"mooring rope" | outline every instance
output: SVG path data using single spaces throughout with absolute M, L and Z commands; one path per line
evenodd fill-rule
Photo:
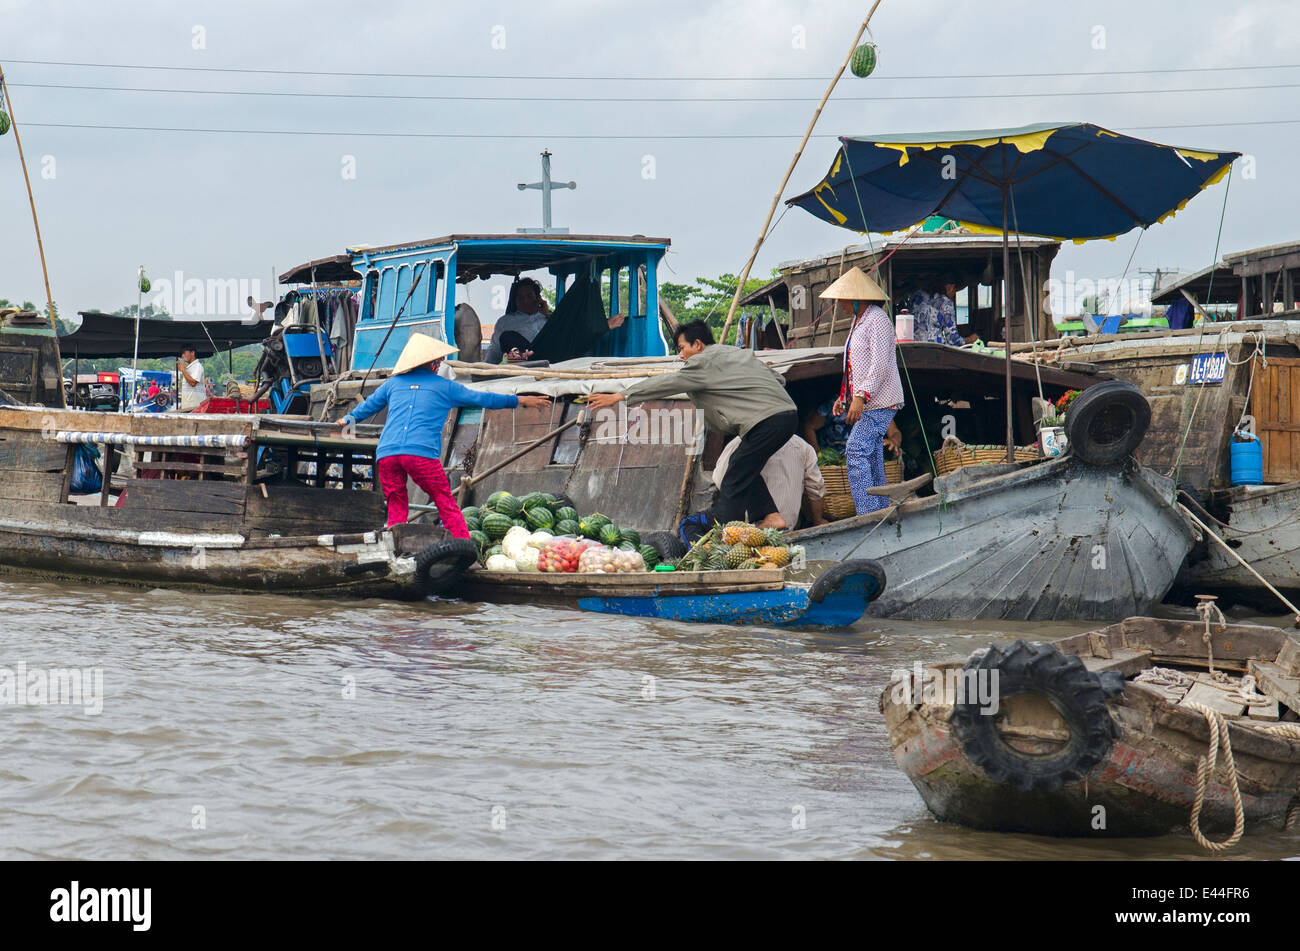
M 1185 702 L 1181 705 L 1200 713 L 1204 716 L 1209 726 L 1209 744 L 1207 754 L 1198 761 L 1196 793 L 1190 817 L 1189 828 L 1198 844 L 1210 851 L 1221 852 L 1233 847 L 1238 843 L 1244 831 L 1245 820 L 1244 811 L 1227 724 L 1222 714 L 1203 704 Z M 1207 839 L 1201 831 L 1199 822 L 1204 800 L 1207 782 L 1213 770 L 1217 767 L 1220 745 L 1222 748 L 1234 813 L 1234 829 L 1229 838 L 1221 842 L 1214 842 Z

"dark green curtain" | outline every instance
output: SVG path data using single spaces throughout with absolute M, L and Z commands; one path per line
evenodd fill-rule
M 608 321 L 598 283 L 586 275 L 575 279 L 573 285 L 567 289 L 544 326 L 532 342 L 533 359 L 544 360 L 554 363 L 589 355 L 594 349 L 599 338 L 608 331 Z

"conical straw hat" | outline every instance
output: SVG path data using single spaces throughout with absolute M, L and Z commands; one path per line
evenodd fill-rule
M 855 266 L 841 276 L 818 296 L 822 299 L 832 299 L 856 301 L 885 301 L 889 299 L 878 285 L 859 267 Z
M 427 365 L 433 361 L 457 352 L 457 348 L 424 334 L 413 333 L 410 337 L 397 361 L 393 371 L 394 375 L 404 373 L 421 366 Z

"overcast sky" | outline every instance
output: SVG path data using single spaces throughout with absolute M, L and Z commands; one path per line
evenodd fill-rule
M 579 232 L 665 236 L 674 242 L 661 281 L 740 271 L 800 134 L 870 4 L 765 0 L 394 2 L 79 2 L 0 0 L 0 51 L 33 181 L 54 295 L 63 312 L 133 303 L 137 264 L 155 277 L 270 280 L 273 271 L 359 243 L 382 244 L 455 232 L 502 232 L 540 224 L 540 195 L 514 187 L 539 176 L 539 151 L 553 150 L 555 178 L 580 184 L 555 196 L 555 223 Z M 871 27 L 881 52 L 875 75 L 842 78 L 784 197 L 815 185 L 831 163 L 836 135 L 981 128 L 1081 119 L 1171 144 L 1245 152 L 1252 160 L 1234 173 L 1222 236 L 1223 252 L 1300 239 L 1295 157 L 1300 151 L 1299 68 L 1166 72 L 1194 67 L 1300 65 L 1300 6 L 1292 0 L 1157 3 L 883 0 Z M 0 298 L 45 300 L 13 134 L 0 138 Z M 1131 267 L 1193 270 L 1211 263 L 1225 187 L 1220 183 L 1143 237 Z M 861 239 L 792 209 L 763 248 L 755 273 Z M 1064 247 L 1053 275 L 1119 276 L 1134 249 L 1135 232 L 1114 241 Z M 312 75 L 56 66 L 22 61 L 314 71 Z M 42 124 L 332 132 L 336 135 L 116 131 Z M 518 98 L 710 98 L 704 102 L 517 101 Z M 196 90 L 348 94 L 354 98 L 199 94 Z M 356 95 L 501 97 L 505 100 L 357 99 Z M 364 77 L 366 72 L 471 75 L 512 78 Z M 454 133 L 460 137 L 368 137 L 359 132 Z M 791 96 L 788 102 L 715 100 Z

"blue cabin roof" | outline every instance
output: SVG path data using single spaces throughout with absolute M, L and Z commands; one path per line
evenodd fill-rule
M 454 343 L 455 287 L 473 280 L 546 269 L 555 279 L 554 291 L 559 299 L 574 276 L 587 270 L 608 284 L 612 311 L 630 315 L 622 326 L 602 337 L 593 356 L 645 357 L 666 355 L 669 349 L 658 320 L 657 266 L 670 245 L 669 239 L 631 236 L 540 234 L 452 235 L 379 247 L 348 248 L 351 266 L 362 279 L 361 299 L 352 364 L 356 368 L 392 368 L 411 333 L 418 332 Z M 646 268 L 646 292 L 642 301 L 635 272 L 640 267 Z M 501 314 L 483 315 L 484 323 L 493 323 Z M 620 289 L 620 276 L 628 283 Z

